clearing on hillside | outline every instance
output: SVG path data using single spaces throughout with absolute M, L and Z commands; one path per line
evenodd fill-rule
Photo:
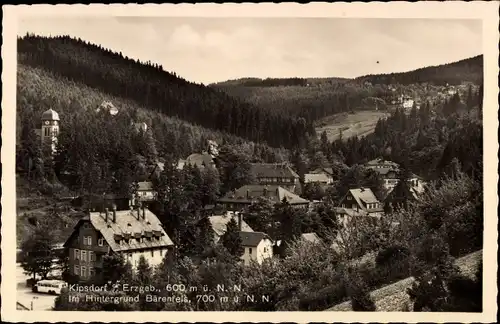
M 362 111 L 351 113 L 341 113 L 326 117 L 318 121 L 315 126 L 317 134 L 321 134 L 325 130 L 329 141 L 334 141 L 338 139 L 342 130 L 342 138 L 345 139 L 355 136 L 366 136 L 374 131 L 377 121 L 381 118 L 387 117 L 390 113 L 386 111 L 377 111 L 374 110 L 370 111 Z

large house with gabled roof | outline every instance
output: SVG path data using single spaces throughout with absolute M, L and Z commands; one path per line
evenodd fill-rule
M 382 158 L 377 158 L 366 163 L 365 167 L 373 170 L 378 173 L 384 182 L 384 187 L 388 192 L 392 190 L 397 184 L 399 180 L 400 165 L 392 161 L 389 161 Z M 424 189 L 425 184 L 423 180 L 420 176 L 411 173 L 408 179 L 408 184 L 411 189 L 416 193 L 421 193 Z
M 382 203 L 378 200 L 373 192 L 370 188 L 355 188 L 349 190 L 343 198 L 339 201 L 339 207 L 336 211 L 337 214 L 343 214 L 349 216 L 371 216 L 378 217 L 382 216 L 383 212 L 383 207 Z
M 227 194 L 218 200 L 218 204 L 220 205 L 228 211 L 241 211 L 246 207 L 256 202 L 261 198 L 265 199 L 274 204 L 282 202 L 285 200 L 293 207 L 298 208 L 308 208 L 310 203 L 311 202 L 277 185 L 245 185 L 236 190 L 228 192 Z
M 121 253 L 134 269 L 137 265 L 141 256 L 145 258 L 149 265 L 154 266 L 159 265 L 175 245 L 166 233 L 157 217 L 145 207 L 131 207 L 127 210 L 117 210 L 115 205 L 111 210 L 107 208 L 90 213 L 79 221 L 71 234 L 64 244 L 69 254 L 69 260 L 70 272 L 82 281 L 86 281 L 100 275 L 103 265 L 103 256 L 112 253 Z
M 253 229 L 243 220 L 243 216 L 241 213 L 237 213 L 227 212 L 226 214 L 220 215 L 213 215 L 208 217 L 212 227 L 214 234 L 214 241 L 215 243 L 219 242 L 221 237 L 223 236 L 227 229 L 227 224 L 232 220 L 230 219 L 235 219 L 240 231 L 245 232 L 253 232 Z
M 270 185 L 279 186 L 291 192 L 295 192 L 299 183 L 299 175 L 286 163 L 252 163 L 250 172 L 254 178 L 257 184 L 262 185 Z

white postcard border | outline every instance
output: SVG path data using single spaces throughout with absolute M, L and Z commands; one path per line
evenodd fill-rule
M 107 322 L 237 322 L 445 322 L 492 322 L 496 320 L 497 272 L 497 217 L 498 147 L 497 133 L 498 129 L 498 46 L 498 2 L 453 2 L 402 2 L 338 3 L 328 4 L 322 3 L 298 4 L 294 3 L 266 4 L 155 4 L 139 5 L 135 4 L 89 5 L 33 5 L 3 6 L 2 83 L 2 210 L 2 285 L 1 289 L 2 301 L 1 311 L 3 320 L 14 322 L 28 322 L 43 321 L 48 322 L 73 321 L 86 322 L 94 321 Z M 371 313 L 357 312 L 143 312 L 85 312 L 17 311 L 15 296 L 15 280 L 8 280 L 15 277 L 15 248 L 16 244 L 15 215 L 15 144 L 16 92 L 16 42 L 17 18 L 23 16 L 124 16 L 229 17 L 328 17 L 351 18 L 425 18 L 448 19 L 481 19 L 483 23 L 484 75 L 484 199 L 485 221 L 483 258 L 484 270 L 484 313 L 428 313 L 376 312 Z

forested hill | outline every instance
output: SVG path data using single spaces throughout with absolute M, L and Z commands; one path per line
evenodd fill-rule
M 302 118 L 251 104 L 230 96 L 221 91 L 199 84 L 189 82 L 173 73 L 166 72 L 161 65 L 131 59 L 124 55 L 84 41 L 67 36 L 47 37 L 28 35 L 18 39 L 18 58 L 20 63 L 45 69 L 76 82 L 82 83 L 99 90 L 117 97 L 133 100 L 147 108 L 171 116 L 208 128 L 230 133 L 249 140 L 261 143 L 266 142 L 273 147 L 294 147 L 310 133 L 314 132 L 313 126 Z
M 368 82 L 375 84 L 395 84 L 397 83 L 406 85 L 420 83 L 430 83 L 436 85 L 457 85 L 463 82 L 471 82 L 475 84 L 482 84 L 483 76 L 483 55 L 479 55 L 474 57 L 447 64 L 423 68 L 407 72 L 386 74 L 372 75 L 368 75 L 356 78 L 355 81 Z
M 348 81 L 350 79 L 342 78 L 337 78 L 333 77 L 327 78 L 296 78 L 267 78 L 263 79 L 259 78 L 243 78 L 219 82 L 209 85 L 214 87 L 235 86 L 258 87 L 264 87 L 287 86 L 307 86 L 326 83 L 332 84 L 344 82 Z
M 254 105 L 276 111 L 282 111 L 283 114 L 303 117 L 309 124 L 327 117 L 339 113 L 348 113 L 367 110 L 384 110 L 402 94 L 410 94 L 414 99 L 423 98 L 434 98 L 438 92 L 447 92 L 446 85 L 454 85 L 469 82 L 478 85 L 482 83 L 483 73 L 482 55 L 472 58 L 453 63 L 432 67 L 427 67 L 410 72 L 364 76 L 354 79 L 348 79 L 332 77 L 326 78 L 244 78 L 225 81 L 210 85 L 212 88 L 224 90 L 229 95 Z

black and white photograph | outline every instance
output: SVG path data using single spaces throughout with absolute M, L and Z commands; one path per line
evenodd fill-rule
M 250 322 L 257 311 L 261 321 L 277 319 L 266 315 L 281 313 L 289 321 L 335 318 L 384 321 L 379 315 L 397 313 L 401 322 L 423 317 L 436 322 L 445 313 L 456 321 L 494 321 L 496 310 L 497 219 L 498 51 L 486 54 L 498 41 L 498 31 L 486 29 L 492 12 L 498 13 L 498 3 L 439 4 L 450 9 L 448 16 L 429 14 L 424 3 L 409 3 L 390 14 L 390 7 L 358 7 L 328 5 L 315 17 L 312 4 L 283 15 L 277 12 L 282 4 L 273 4 L 276 16 L 254 4 L 254 14 L 222 3 L 205 15 L 198 5 L 183 7 L 142 5 L 113 7 L 25 6 L 12 15 L 15 25 L 2 46 L 4 88 L 2 106 L 2 206 L 2 252 L 9 248 L 12 258 L 2 262 L 2 296 L 15 306 L 10 321 L 40 313 L 49 322 L 78 311 L 78 322 L 96 312 L 125 312 L 121 320 L 154 320 L 136 313 L 177 312 L 176 318 L 196 311 L 204 321 L 204 312 L 253 312 L 239 318 Z

